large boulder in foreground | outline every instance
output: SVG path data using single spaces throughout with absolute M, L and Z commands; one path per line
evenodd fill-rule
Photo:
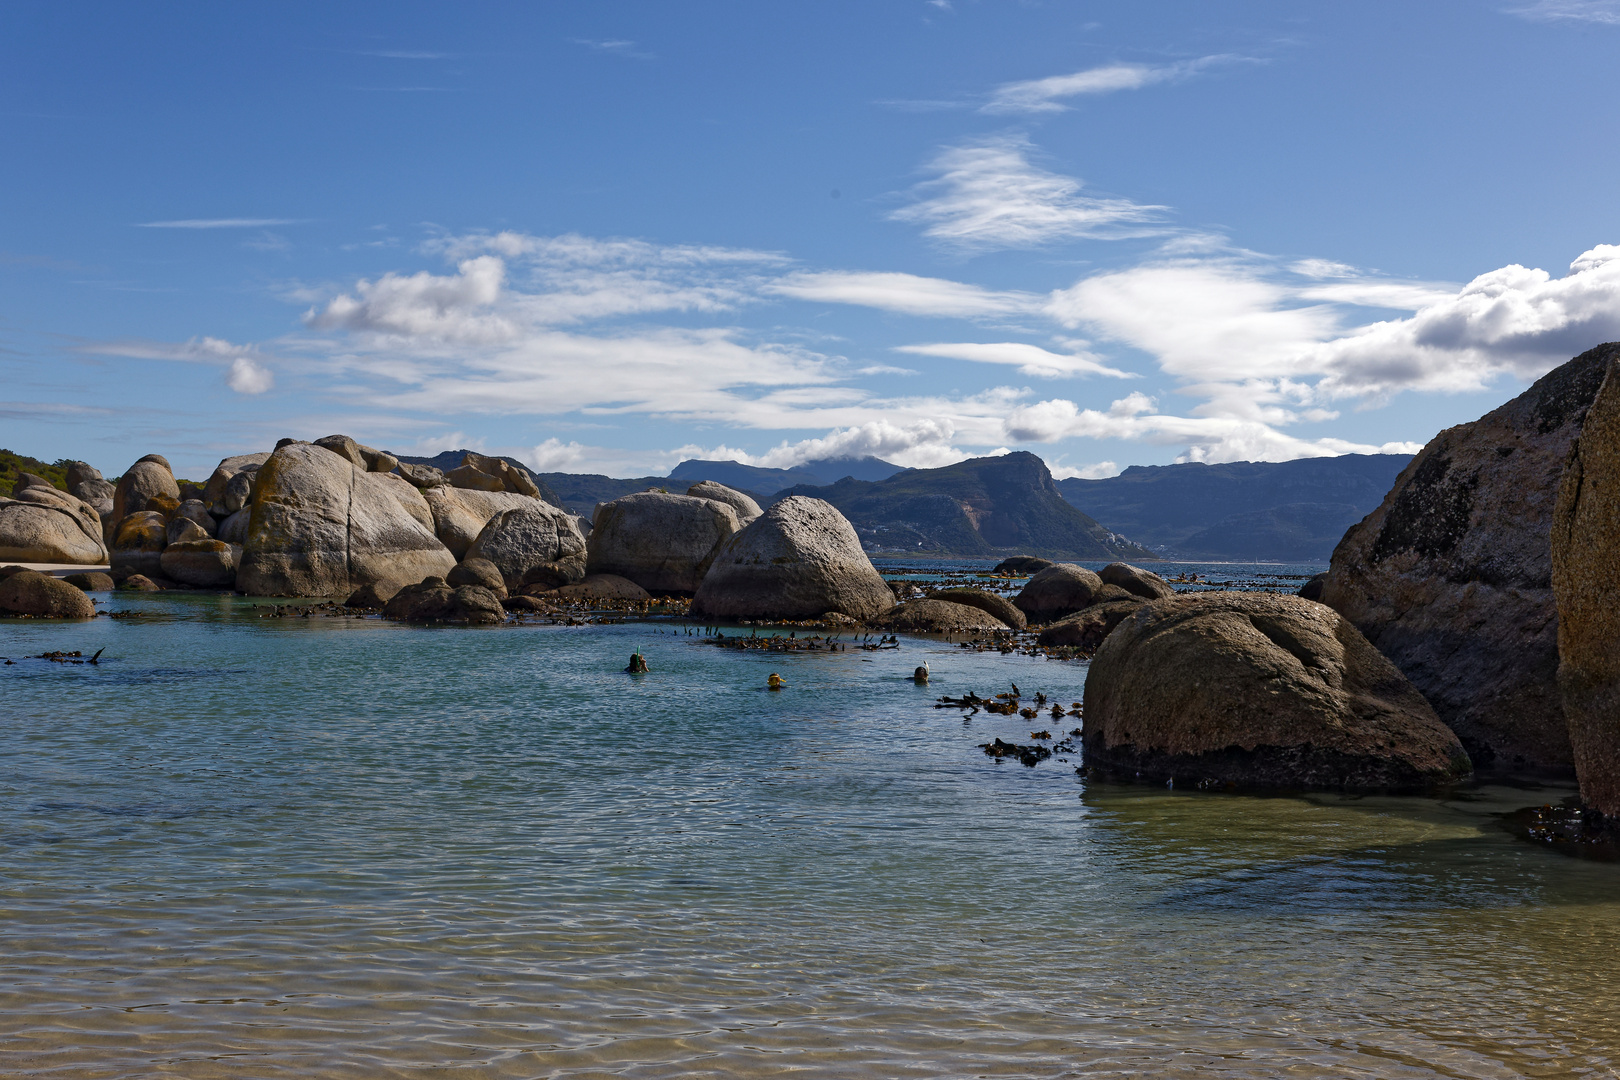
M 1014 605 L 1024 612 L 1030 623 L 1043 623 L 1063 618 L 1090 605 L 1104 584 L 1098 574 L 1075 564 L 1057 563 L 1040 570 L 1031 578 L 1013 601 Z
M 1620 815 L 1620 358 L 1610 360 L 1607 377 L 1587 415 L 1560 487 L 1551 534 L 1552 580 L 1558 608 L 1559 686 L 1583 802 L 1609 816 Z
M 0 498 L 0 561 L 95 565 L 107 561 L 107 551 L 103 542 L 101 518 L 94 508 L 80 499 L 44 483 L 22 485 L 20 479 L 12 499 Z
M 1610 360 L 1620 355 L 1620 343 L 1589 351 L 1549 373 L 1518 397 L 1476 421 L 1441 431 L 1403 471 L 1380 507 L 1348 532 L 1335 550 L 1320 599 L 1346 617 L 1407 676 L 1458 736 L 1481 772 L 1570 774 L 1573 765 L 1568 726 L 1558 689 L 1557 607 L 1552 586 L 1551 528 L 1560 479 Z
M 895 607 L 894 594 L 869 561 L 853 527 L 836 508 L 823 500 L 792 495 L 777 503 L 733 538 L 713 564 L 693 600 L 692 613 L 721 618 L 818 619 L 826 612 L 837 612 L 862 621 L 875 618 Z
M 923 598 L 909 601 L 873 620 L 873 625 L 883 629 L 923 633 L 937 633 L 974 630 L 1009 630 L 1008 624 L 978 607 L 936 598 Z
M 357 587 L 380 580 L 415 581 L 448 573 L 456 560 L 434 534 L 403 508 L 395 493 L 395 486 L 417 493 L 400 479 L 362 470 L 345 457 L 309 443 L 290 443 L 276 450 L 257 472 L 247 537 L 236 578 L 237 589 L 249 595 L 314 596 L 347 596 Z
M 542 572 L 556 586 L 578 583 L 586 577 L 586 542 L 573 517 L 565 510 L 531 498 L 526 506 L 500 511 L 491 518 L 466 552 L 466 561 L 486 560 L 497 569 L 508 591 L 516 593 L 524 583 L 538 581 Z
M 20 570 L 0 580 L 0 615 L 42 618 L 92 618 L 95 614 L 92 602 L 79 588 L 55 577 L 30 570 Z
M 650 592 L 695 593 L 723 546 L 743 528 L 734 506 L 714 500 L 659 492 L 640 492 L 598 505 L 588 543 L 587 566 L 589 574 L 612 574 L 629 579 Z
M 931 599 L 978 608 L 1012 629 L 1023 630 L 1027 623 L 1026 616 L 1007 598 L 982 589 L 958 588 L 938 591 L 928 594 Z
M 1258 593 L 1210 592 L 1145 603 L 1107 636 L 1091 661 L 1084 694 L 1084 754 L 1088 769 L 1163 782 L 1216 782 L 1261 787 L 1420 791 L 1467 776 L 1471 767 L 1461 744 L 1409 681 L 1346 620 L 1331 609 L 1297 597 Z

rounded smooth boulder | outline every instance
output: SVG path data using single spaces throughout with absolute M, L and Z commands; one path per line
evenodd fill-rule
M 160 568 L 164 576 L 182 585 L 200 589 L 234 589 L 236 577 L 236 554 L 230 545 L 221 541 L 205 537 L 169 544 L 160 555 Z
M 1175 589 L 1159 575 L 1124 562 L 1114 562 L 1104 567 L 1097 575 L 1105 585 L 1117 586 L 1126 592 L 1149 600 L 1164 599 L 1175 595 Z
M 824 501 L 803 496 L 791 496 L 777 503 L 733 538 L 715 561 L 694 597 L 692 613 L 724 618 L 815 619 L 832 610 L 863 621 L 879 616 L 895 607 L 894 595 L 868 559 L 851 524 L 835 507 Z
M 12 499 L 0 498 L 0 560 L 91 565 L 102 563 L 107 559 L 100 516 L 94 508 L 82 500 L 46 484 L 24 485 L 19 481 Z
M 743 528 L 735 508 L 725 502 L 661 492 L 638 492 L 597 506 L 587 547 L 587 573 L 620 575 L 652 592 L 695 593 L 724 545 Z
M 931 593 L 928 598 L 977 608 L 987 613 L 1012 629 L 1023 630 L 1027 623 L 1026 616 L 1007 598 L 985 590 L 965 588 L 956 588 Z
M 1040 570 L 1031 578 L 1013 601 L 1014 605 L 1026 614 L 1029 623 L 1044 623 L 1063 618 L 1089 606 L 1104 584 L 1098 574 L 1074 564 L 1057 563 Z
M 1084 694 L 1084 755 L 1088 770 L 1165 782 L 1234 784 L 1254 787 L 1400 791 L 1421 791 L 1468 776 L 1472 766 L 1460 743 L 1411 683 L 1345 619 L 1325 606 L 1291 596 L 1257 593 L 1211 592 L 1144 603 L 1108 635 L 1092 659 Z
M 180 489 L 166 460 L 158 455 L 147 455 L 134 464 L 120 478 L 115 488 L 112 520 L 115 526 L 131 514 L 147 510 L 154 500 L 172 500 L 177 504 L 180 499 Z
M 573 584 L 586 577 L 586 541 L 576 526 L 574 517 L 562 509 L 529 497 L 525 506 L 500 511 L 490 518 L 466 552 L 464 562 L 483 561 L 493 565 L 508 592 L 515 592 L 527 581 L 539 580 L 538 574 L 547 570 L 558 584 Z
M 1007 624 L 979 607 L 932 598 L 910 600 L 873 621 L 873 625 L 881 629 L 926 633 L 936 633 L 965 630 L 1004 630 L 1009 628 Z
M 1088 651 L 1095 651 L 1119 623 L 1133 614 L 1145 602 L 1136 596 L 1107 602 L 1094 603 L 1081 611 L 1049 625 L 1038 634 L 1037 643 L 1043 646 L 1076 648 Z
M 691 486 L 685 493 L 690 497 L 711 499 L 731 506 L 736 510 L 740 522 L 744 527 L 760 516 L 764 512 L 754 499 L 743 493 L 714 481 L 705 480 Z
M 403 587 L 383 606 L 383 618 L 419 623 L 452 623 L 474 625 L 484 625 L 505 622 L 506 614 L 501 601 L 490 590 L 474 585 L 452 587 L 442 577 L 430 577 L 419 583 Z
M 93 618 L 95 614 L 94 606 L 84 592 L 63 580 L 31 570 L 24 570 L 0 579 L 0 613 L 11 616 L 24 616 L 38 618 Z
M 252 596 L 346 596 L 365 583 L 381 580 L 411 581 L 448 573 L 456 561 L 428 528 L 409 513 L 396 494 L 396 487 L 417 498 L 416 490 L 396 477 L 364 471 L 343 456 L 309 443 L 292 443 L 277 449 L 258 471 L 246 541 L 236 578 L 238 590 Z

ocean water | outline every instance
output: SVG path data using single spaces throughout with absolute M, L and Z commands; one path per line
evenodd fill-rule
M 1086 665 L 963 649 L 948 641 L 904 637 L 898 650 L 773 655 L 721 650 L 671 624 L 411 628 L 363 618 L 270 618 L 241 598 L 169 595 L 111 598 L 143 618 L 1 625 L 0 754 L 0 1075 L 55 1077 L 1518 1077 L 1614 1076 L 1620 1069 L 1620 866 L 1572 859 L 1513 837 L 1501 813 L 1564 796 L 1565 790 L 1480 788 L 1449 799 L 1237 796 L 1087 782 L 1066 752 L 1031 768 L 985 756 L 978 744 L 1074 724 L 933 708 L 938 695 L 1020 689 L 1078 702 Z M 23 658 L 49 651 L 104 649 L 95 667 Z M 639 647 L 653 672 L 621 673 Z M 926 659 L 933 686 L 908 679 Z

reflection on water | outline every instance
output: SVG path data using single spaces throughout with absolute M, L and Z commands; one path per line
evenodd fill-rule
M 654 625 L 417 630 L 358 619 L 258 620 L 227 598 L 132 597 L 114 603 L 166 612 L 165 619 L 0 625 L 0 654 L 108 647 L 97 669 L 24 661 L 0 670 L 0 1072 L 68 1077 L 531 1076 L 1536 1076 L 1613 1075 L 1620 1041 L 1620 866 L 1563 858 L 1509 837 L 1496 815 L 1564 792 L 1484 789 L 1453 800 L 1237 796 L 1086 783 L 1069 763 L 997 764 L 977 748 L 992 737 L 1028 742 L 1027 721 L 931 708 L 939 694 L 996 693 L 1007 682 L 1077 701 L 1085 667 L 910 640 L 896 653 L 755 655 L 713 649 Z M 639 646 L 654 672 L 623 676 L 624 659 Z M 922 658 L 936 673 L 931 688 L 908 680 Z M 772 669 L 789 678 L 788 692 L 762 689 Z

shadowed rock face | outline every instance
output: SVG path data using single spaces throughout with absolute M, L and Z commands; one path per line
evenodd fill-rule
M 717 558 L 694 598 L 692 612 L 723 618 L 812 619 L 833 611 L 861 620 L 872 619 L 895 607 L 893 594 L 863 551 L 853 526 L 829 502 L 793 495 L 777 503 L 731 540 Z
M 960 630 L 997 630 L 1008 629 L 1007 624 L 981 608 L 937 598 L 923 598 L 909 601 L 878 618 L 873 625 L 886 629 L 916 632 L 944 632 Z
M 742 526 L 734 506 L 706 498 L 643 491 L 598 506 L 588 544 L 588 573 L 620 575 L 653 592 L 695 593 L 718 554 Z
M 928 598 L 979 608 L 1012 629 L 1023 630 L 1027 623 L 1025 615 L 1008 599 L 985 590 L 965 588 L 938 591 L 930 594 Z
M 1574 764 L 1558 683 L 1557 612 L 1552 586 L 1551 526 L 1559 485 L 1568 458 L 1611 359 L 1620 354 L 1620 344 L 1593 349 L 1556 369 L 1515 399 L 1478 420 L 1442 432 L 1405 468 L 1380 507 L 1346 533 L 1335 552 L 1320 599 L 1344 615 L 1413 682 L 1462 741 L 1481 772 L 1567 774 Z
M 1104 585 L 1100 577 L 1090 570 L 1073 564 L 1058 563 L 1041 570 L 1032 577 L 1013 601 L 1031 623 L 1042 623 L 1063 618 L 1089 606 Z
M 1466 776 L 1470 767 L 1461 746 L 1414 687 L 1351 624 L 1329 608 L 1294 596 L 1211 592 L 1144 603 L 1107 635 L 1092 661 L 1085 688 L 1083 741 L 1087 766 L 1103 772 L 1191 782 L 1210 780 L 1254 786 L 1416 791 Z
M 1551 535 L 1553 584 L 1558 606 L 1559 688 L 1568 722 L 1575 765 L 1584 802 L 1608 815 L 1620 814 L 1620 359 L 1619 355 L 1609 363 L 1607 378 L 1587 415 L 1561 485 Z
M 0 580 L 0 615 L 52 618 L 93 618 L 95 613 L 93 605 L 80 589 L 59 579 L 30 570 L 20 570 Z
M 446 547 L 398 501 L 395 484 L 417 497 L 414 489 L 395 478 L 363 471 L 346 458 L 309 443 L 292 443 L 278 449 L 257 473 L 246 545 L 236 578 L 237 588 L 248 595 L 346 596 L 361 585 L 380 580 L 415 581 L 448 573 L 455 561 Z

